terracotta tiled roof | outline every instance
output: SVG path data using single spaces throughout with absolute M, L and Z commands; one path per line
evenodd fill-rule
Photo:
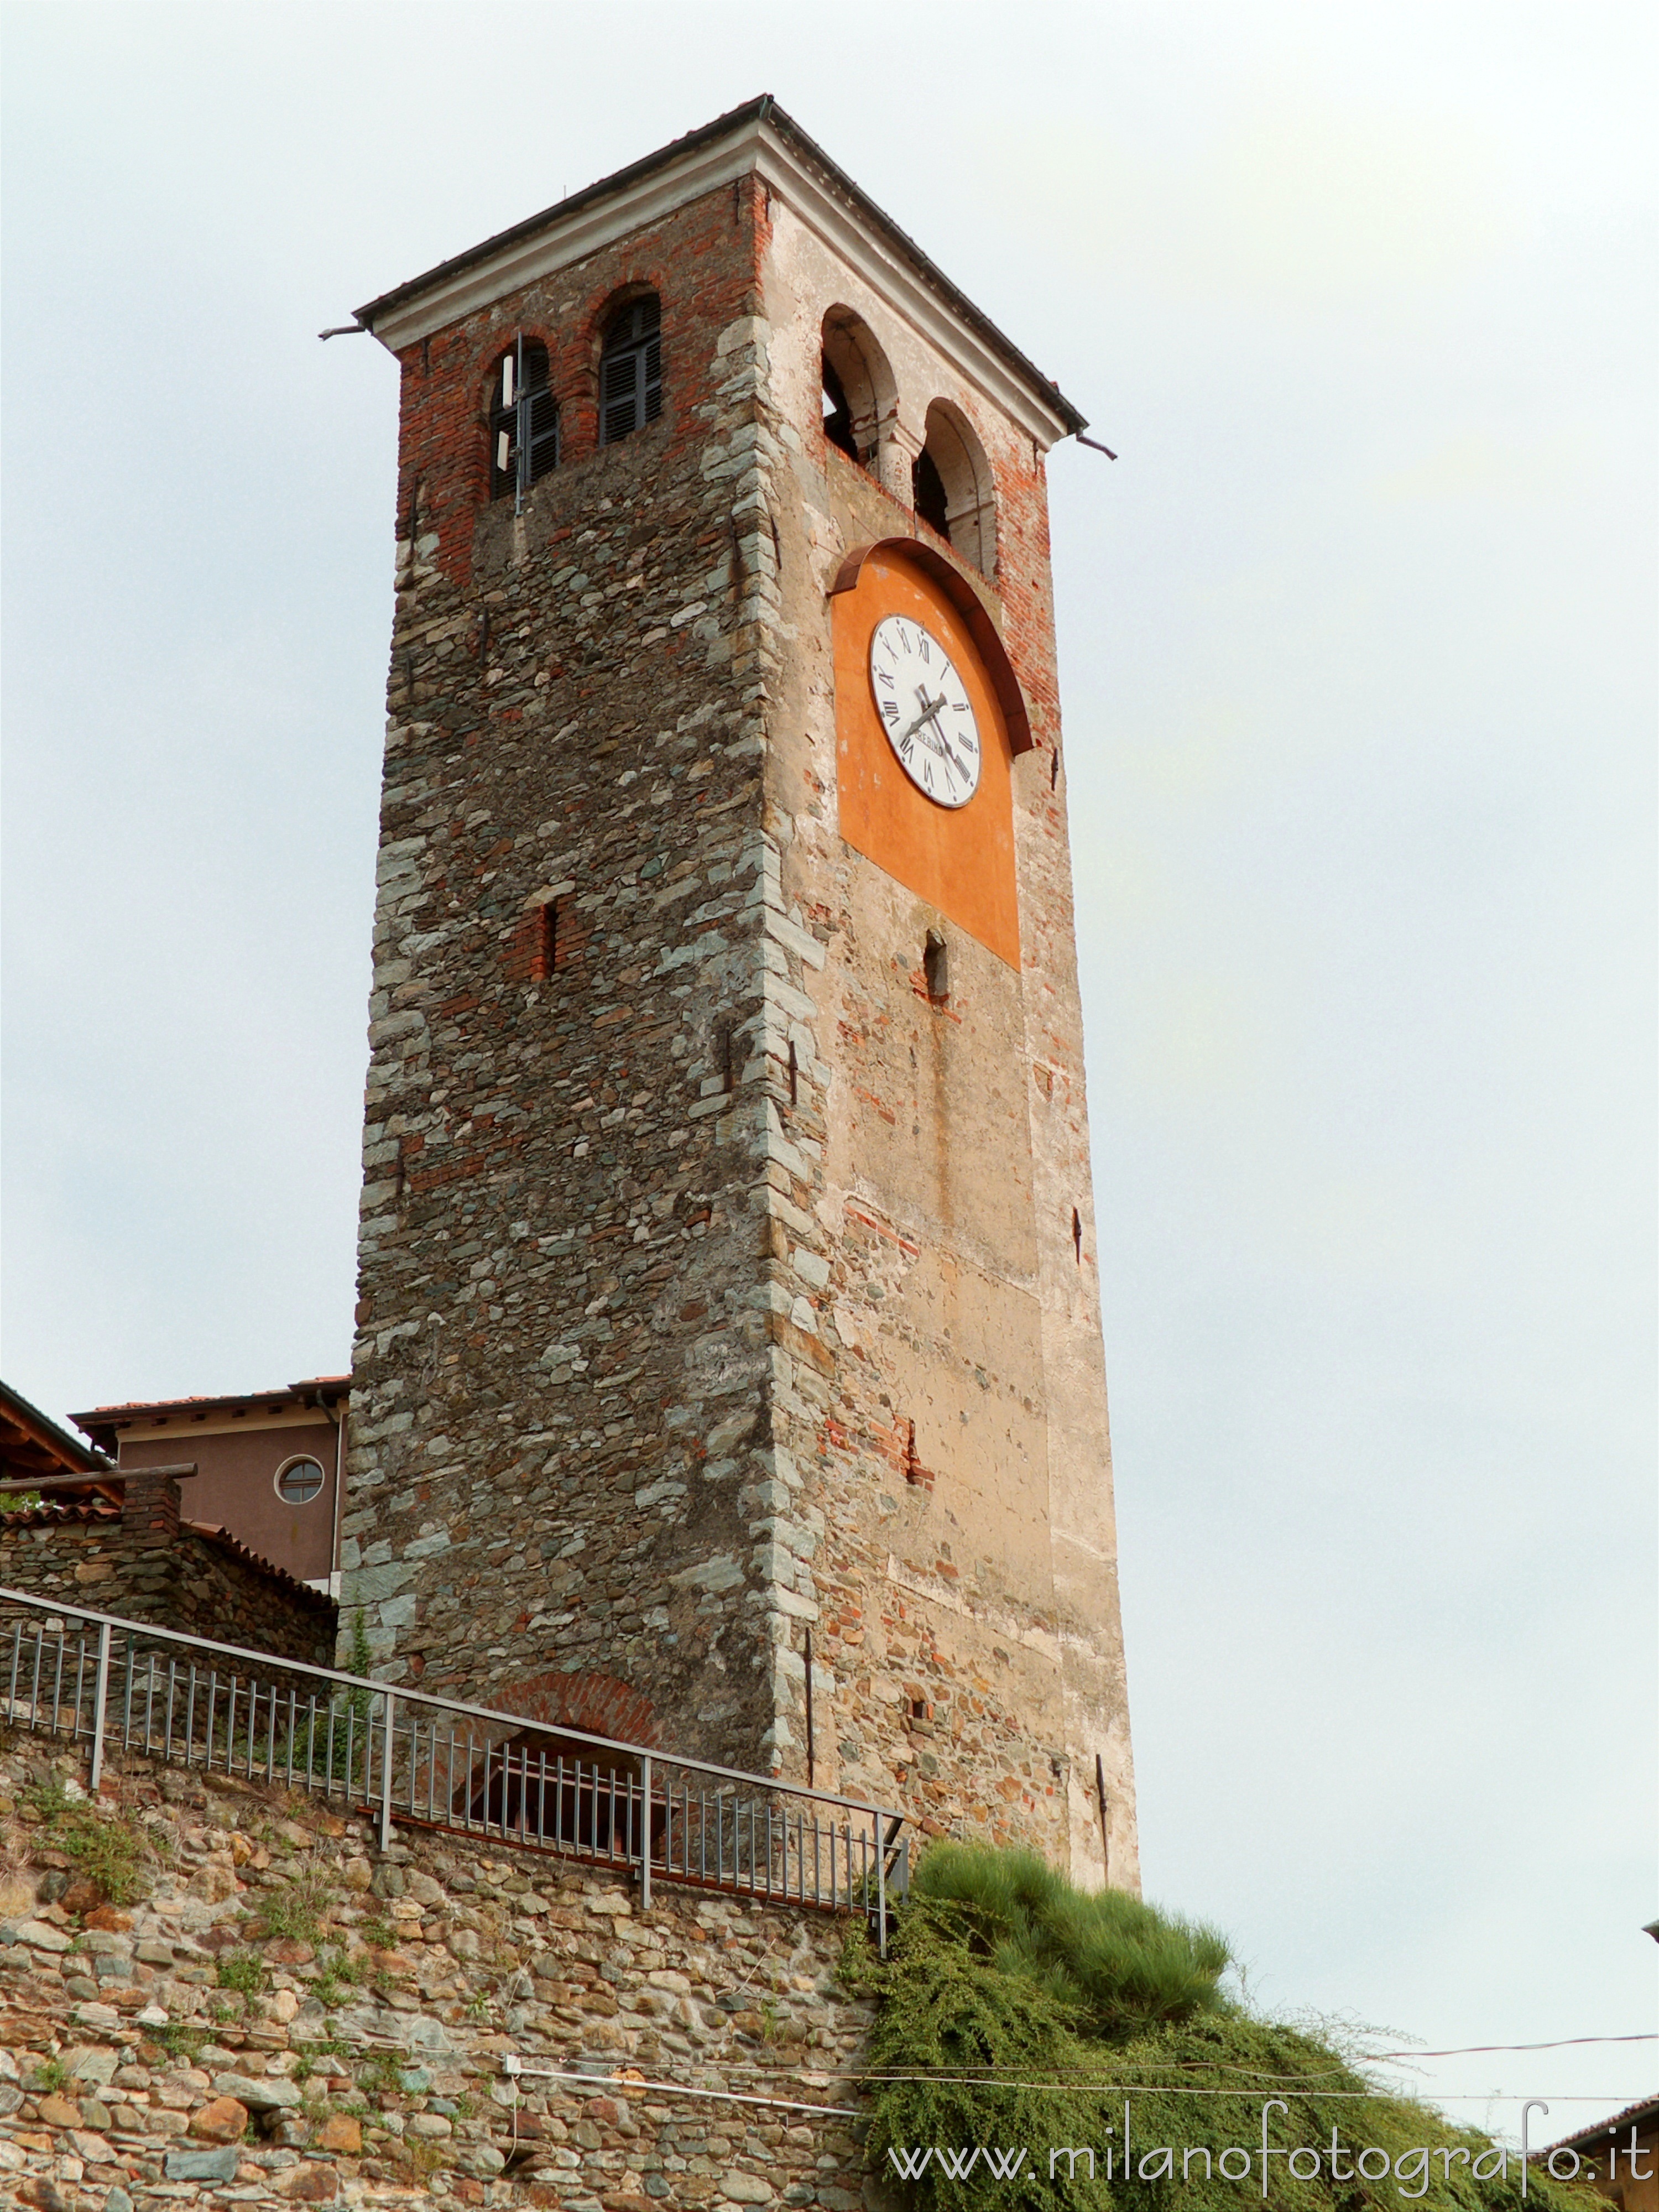
M 1603 2119 L 1559 2139 L 1553 2148 L 1576 2148 L 1592 2142 L 1614 2130 L 1625 2129 L 1633 2124 L 1639 2129 L 1644 2122 L 1659 2120 L 1659 2095 L 1648 2095 Z
M 358 326 L 371 330 L 377 317 L 413 298 L 436 283 L 641 180 L 683 155 L 743 128 L 767 125 L 825 179 L 836 197 L 853 207 L 895 257 L 909 264 L 927 288 L 941 298 L 992 347 L 1007 366 L 1065 420 L 1069 430 L 1086 428 L 1086 418 L 927 256 L 778 105 L 771 94 L 765 94 L 668 143 L 651 155 L 570 195 L 557 204 L 429 269 L 354 312 Z
M 240 1542 L 220 1525 L 181 1521 L 181 1529 L 211 1541 L 242 1563 L 273 1579 L 290 1594 L 296 1593 L 319 1609 L 333 1609 L 335 1601 Z
M 119 1521 L 122 1510 L 118 1507 L 102 1499 L 84 1503 L 56 1504 L 48 1502 L 12 1510 L 0 1510 L 0 1526 L 7 1528 L 58 1525 L 69 1522 L 84 1522 Z
M 164 1401 L 138 1401 L 99 1406 L 70 1416 L 82 1429 L 123 1418 L 161 1415 L 223 1407 L 252 1406 L 263 1402 L 279 1403 L 313 1390 L 349 1391 L 351 1376 L 348 1374 L 318 1376 L 269 1389 L 222 1394 L 194 1394 Z

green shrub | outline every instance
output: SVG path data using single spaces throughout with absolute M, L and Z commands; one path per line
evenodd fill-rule
M 317 1973 L 312 1984 L 313 1993 L 325 2010 L 336 2006 L 343 1988 L 357 1984 L 362 1978 L 361 1970 L 349 1959 L 343 1947 L 319 1953 Z
M 1091 2035 L 1109 2041 L 1219 2005 L 1218 1981 L 1231 1960 L 1226 1942 L 1216 1930 L 1165 1916 L 1124 1892 L 1081 1893 L 1033 1852 L 941 1842 L 927 1851 L 916 1871 L 913 1893 L 935 1910 L 940 1927 L 953 1927 L 971 1953 L 1046 1989 Z
M 356 2079 L 359 2088 L 369 2095 L 395 2097 L 401 2094 L 404 2061 L 381 2053 L 371 2058 L 359 2069 Z
M 178 2023 L 168 2023 L 148 2031 L 151 2037 L 174 2061 L 194 2066 L 209 2038 L 205 2030 Z
M 319 1780 L 326 1772 L 335 1786 L 348 1788 L 365 1781 L 371 1725 L 377 1702 L 374 1693 L 365 1688 L 336 1692 L 325 1712 L 308 1723 L 302 1758 L 309 1771 Z M 353 1613 L 348 1671 L 362 1677 L 370 1674 L 374 1659 L 362 1608 Z
M 1124 1896 L 1082 1894 L 1030 1854 L 939 1844 L 921 1859 L 883 1962 L 866 1943 L 848 1942 L 840 1978 L 879 1999 L 871 2047 L 871 2162 L 910 2212 L 1235 2212 L 1261 2197 L 1260 2146 L 1265 2106 L 1281 2100 L 1267 2123 L 1271 2146 L 1324 2150 L 1319 2175 L 1291 2176 L 1285 2158 L 1274 2159 L 1267 2202 L 1279 2212 L 1348 2212 L 1406 2203 L 1443 2212 L 1522 2212 L 1519 2161 L 1502 2172 L 1492 2142 L 1416 2101 L 1387 2095 L 1327 2039 L 1255 2015 L 1219 1986 L 1229 1954 L 1219 1935 Z M 1527 2179 L 1528 2212 L 1586 2212 L 1599 2201 L 1533 2170 Z M 1362 2148 L 1389 2154 L 1390 2178 L 1333 2179 L 1328 2153 L 1334 2128 L 1349 2172 Z M 943 2148 L 908 2180 L 892 2156 Z M 1249 2153 L 1249 2177 L 1218 2170 L 1223 2149 Z M 1127 2103 L 1134 2156 L 1127 2176 L 1121 2156 Z M 1076 2148 L 1096 2154 L 1061 2160 L 1051 2177 L 1049 2151 Z M 974 2148 L 996 2151 L 1001 2174 L 981 2158 L 961 2171 Z M 1022 2148 L 1026 2155 L 1010 2176 L 1006 2160 Z
M 319 2070 L 319 2061 L 342 2059 L 349 2055 L 349 2046 L 338 2039 L 330 2037 L 292 2045 L 297 2054 L 291 2077 L 297 2084 L 303 2086 Z

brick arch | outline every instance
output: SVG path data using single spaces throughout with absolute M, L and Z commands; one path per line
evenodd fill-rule
M 556 328 L 539 322 L 525 321 L 502 325 L 485 346 L 472 348 L 474 374 L 480 394 L 478 415 L 487 423 L 493 405 L 492 391 L 501 361 L 520 337 L 541 345 L 548 356 L 550 387 L 556 392 L 560 363 L 560 335 Z
M 665 307 L 666 295 L 662 283 L 656 276 L 644 275 L 614 283 L 604 290 L 591 295 L 578 320 L 595 373 L 603 344 L 613 322 L 619 318 L 624 309 L 639 301 L 655 296 L 660 310 Z
M 957 555 L 990 578 L 996 570 L 996 508 L 994 477 L 989 460 L 972 422 L 963 410 L 946 399 L 934 399 L 927 410 L 925 453 L 935 469 L 945 496 L 946 535 Z
M 821 321 L 821 353 L 825 369 L 835 373 L 848 411 L 848 426 L 859 464 L 879 474 L 880 441 L 898 412 L 897 386 L 886 353 L 866 320 L 850 307 L 838 303 L 828 308 Z
M 566 1673 L 549 1672 L 524 1679 L 495 1693 L 497 1709 L 520 1716 L 548 1729 L 575 1729 L 648 1751 L 662 1748 L 660 1730 L 653 1702 L 640 1691 L 617 1678 L 589 1670 Z

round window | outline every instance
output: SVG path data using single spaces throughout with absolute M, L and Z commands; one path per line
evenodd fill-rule
M 325 1478 L 322 1466 L 314 1459 L 301 1457 L 290 1462 L 279 1470 L 275 1483 L 279 1495 L 287 1504 L 300 1504 L 309 1502 L 317 1497 L 324 1487 Z

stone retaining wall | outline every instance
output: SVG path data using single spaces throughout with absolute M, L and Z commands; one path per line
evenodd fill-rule
M 562 2212 L 659 2212 L 659 2208 L 787 2205 L 850 2212 L 885 2201 L 864 2173 L 860 2123 L 653 2092 L 652 2081 L 854 2107 L 870 2010 L 836 1978 L 849 1921 L 657 1890 L 649 1912 L 610 1880 L 526 1853 L 494 1852 L 409 1832 L 382 1858 L 365 1823 L 339 1820 L 313 1801 L 128 1762 L 96 1817 L 132 1825 L 154 1856 L 140 1896 L 124 1908 L 102 1905 L 37 1814 L 41 1778 L 73 1788 L 82 1766 L 20 1737 L 0 1747 L 0 1812 L 15 1871 L 0 1880 L 0 2199 L 74 2212 L 116 2212 L 168 2203 L 541 2205 Z M 596 2094 L 527 2078 L 516 2095 L 501 2062 L 512 2051 L 531 2066 L 637 2071 L 641 2086 Z

